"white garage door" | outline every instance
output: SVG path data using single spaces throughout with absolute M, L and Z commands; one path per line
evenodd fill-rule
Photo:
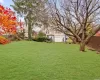
M 63 42 L 64 41 L 64 37 L 62 36 L 55 36 L 55 40 L 54 38 L 55 42 Z

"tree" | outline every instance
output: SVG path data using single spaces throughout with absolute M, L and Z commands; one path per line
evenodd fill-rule
M 15 34 L 17 30 L 16 31 L 17 24 L 17 20 L 15 14 L 10 8 L 6 8 L 1 5 L 0 6 L 0 29 L 4 32 L 2 33 L 1 31 L 1 35 L 4 34 L 8 35 L 11 34 Z
M 48 0 L 13 0 L 14 4 L 14 5 L 11 6 L 13 7 L 15 11 L 17 11 L 18 14 L 23 15 L 27 26 L 28 26 L 28 36 L 29 40 L 32 40 L 31 36 L 32 34 L 32 26 L 37 23 L 42 21 L 40 20 L 43 20 L 44 14 L 45 8 L 44 10 L 45 6 L 45 2 Z
M 100 14 L 100 0 L 58 0 L 60 1 L 56 0 L 50 0 L 48 5 L 49 5 L 50 14 L 51 20 L 53 24 L 51 25 L 54 25 L 54 28 L 64 33 L 69 36 L 72 40 L 78 40 L 79 43 L 80 41 L 80 51 L 85 51 L 85 46 L 91 37 L 97 33 L 100 29 L 100 24 L 98 24 L 100 19 L 98 15 Z M 93 25 L 93 32 L 92 30 L 92 32 L 87 34 L 87 29 L 88 27 L 92 27 L 92 26 L 89 25 Z M 80 35 L 81 33 L 81 37 Z

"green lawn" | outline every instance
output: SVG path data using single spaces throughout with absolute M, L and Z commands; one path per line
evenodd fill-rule
M 4 45 L 0 45 L 0 80 L 100 80 L 100 55 L 95 52 L 88 51 L 84 53 L 83 52 L 79 52 L 79 46 L 75 45 L 66 44 L 62 43 L 41 43 L 24 41 L 22 42 L 13 42 L 10 44 Z

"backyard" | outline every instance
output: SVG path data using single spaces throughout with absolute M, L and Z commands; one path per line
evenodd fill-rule
M 0 80 L 100 80 L 100 55 L 93 51 L 81 52 L 79 50 L 79 46 L 74 44 L 55 43 L 42 43 L 30 41 L 22 41 L 18 42 L 13 42 L 9 44 L 5 45 L 0 45 Z

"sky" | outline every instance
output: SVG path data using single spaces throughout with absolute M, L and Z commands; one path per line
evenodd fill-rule
M 13 9 L 10 5 L 14 4 L 13 3 L 13 1 L 11 0 L 0 0 L 0 4 L 1 4 L 5 7 L 9 8 L 13 10 Z M 18 18 L 21 19 L 23 22 L 24 20 L 24 18 L 20 17 Z
M 12 9 L 13 8 L 9 5 L 13 4 L 12 0 L 0 0 L 0 4 L 4 5 L 4 6 Z

